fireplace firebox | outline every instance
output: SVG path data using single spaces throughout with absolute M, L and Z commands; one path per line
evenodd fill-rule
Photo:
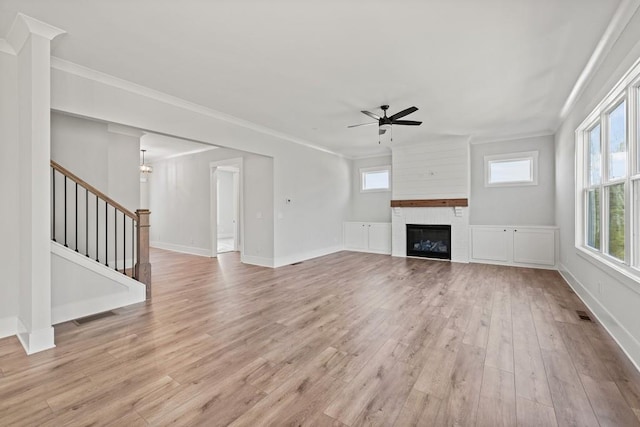
M 451 259 L 451 225 L 436 225 L 406 224 L 407 256 L 411 256 L 442 259 Z

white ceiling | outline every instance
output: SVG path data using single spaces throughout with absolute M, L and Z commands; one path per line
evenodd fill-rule
M 347 125 L 371 121 L 358 111 L 375 109 L 382 104 L 390 104 L 390 114 L 415 104 L 420 110 L 405 119 L 424 121 L 421 127 L 394 127 L 394 143 L 419 142 L 440 135 L 470 135 L 477 138 L 552 132 L 557 126 L 561 108 L 612 17 L 620 0 L 368 0 L 179 1 L 161 0 L 114 1 L 94 0 L 0 0 L 0 34 L 6 34 L 18 11 L 68 31 L 53 42 L 53 55 L 202 105 L 346 155 L 357 156 L 381 152 L 375 126 L 347 129 Z

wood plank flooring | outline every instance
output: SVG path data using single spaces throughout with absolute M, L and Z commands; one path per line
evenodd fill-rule
M 118 425 L 349 426 L 371 425 L 392 426 L 640 426 L 640 375 L 599 324 L 580 321 L 574 310 L 588 310 L 555 271 L 396 258 L 380 255 L 342 252 L 274 270 L 240 264 L 237 253 L 221 254 L 218 260 L 153 250 L 153 301 L 117 310 L 115 315 L 78 326 L 70 322 L 55 327 L 57 348 L 27 357 L 15 337 L 0 340 L 0 426 Z

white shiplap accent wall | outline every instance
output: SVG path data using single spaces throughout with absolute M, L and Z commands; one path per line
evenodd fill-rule
M 392 199 L 397 200 L 418 199 L 469 198 L 469 146 L 468 137 L 442 137 L 415 145 L 397 146 L 393 148 L 392 167 Z

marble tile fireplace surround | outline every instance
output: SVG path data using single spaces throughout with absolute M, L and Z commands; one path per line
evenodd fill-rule
M 425 207 L 392 207 L 392 256 L 407 257 L 406 228 L 406 224 L 437 225 L 451 225 L 451 261 L 456 262 L 469 263 L 469 211 L 467 206 Z

